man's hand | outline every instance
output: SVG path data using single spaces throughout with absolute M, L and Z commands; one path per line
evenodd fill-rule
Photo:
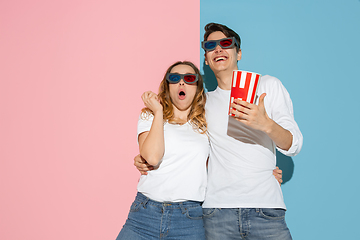
M 265 109 L 264 103 L 264 99 L 266 95 L 266 93 L 264 93 L 260 96 L 259 100 L 259 104 L 258 105 L 249 103 L 248 102 L 237 99 L 235 99 L 233 104 L 231 105 L 232 109 L 231 108 L 231 113 L 235 115 L 235 119 L 254 129 L 264 131 L 262 132 L 266 132 L 269 128 L 272 121 L 268 116 Z
M 136 156 L 135 155 L 134 161 L 134 165 L 138 170 L 141 174 L 142 175 L 147 175 L 147 171 L 153 170 L 154 168 L 153 166 L 147 163 L 145 159 L 140 156 L 140 154 Z
M 273 170 L 273 175 L 274 175 L 276 179 L 279 183 L 281 186 L 282 181 L 283 183 L 282 176 L 282 170 L 280 170 L 277 166 L 276 169 Z
M 292 139 L 293 137 L 290 131 L 282 127 L 270 118 L 267 114 L 265 109 L 264 100 L 266 93 L 263 93 L 259 99 L 259 104 L 257 105 L 236 99 L 232 105 L 231 113 L 235 115 L 235 119 L 240 122 L 254 129 L 259 130 L 267 134 L 278 147 L 286 151 L 289 150 L 292 145 Z

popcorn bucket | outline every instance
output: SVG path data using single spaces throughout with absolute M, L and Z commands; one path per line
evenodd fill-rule
M 232 83 L 229 108 L 229 113 L 230 117 L 235 115 L 230 113 L 231 108 L 231 104 L 233 103 L 235 99 L 239 99 L 253 104 L 255 100 L 259 80 L 261 76 L 260 74 L 241 70 L 234 70 L 233 73 L 232 79 Z

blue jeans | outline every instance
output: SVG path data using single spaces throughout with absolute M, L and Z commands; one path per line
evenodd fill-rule
M 231 240 L 235 239 L 254 240 L 292 240 L 291 235 L 285 221 L 285 210 L 281 209 L 265 208 L 203 208 L 203 217 L 207 240 Z
M 202 217 L 203 213 L 202 211 L 201 202 L 190 201 L 174 203 L 172 202 L 157 202 L 150 199 L 140 193 L 138 193 L 135 200 L 131 206 L 129 214 L 125 224 L 119 234 L 116 240 L 143 240 L 160 239 L 165 240 L 176 239 L 199 240 L 205 240 L 205 231 Z

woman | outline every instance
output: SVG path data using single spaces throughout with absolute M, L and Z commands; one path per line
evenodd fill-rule
M 126 222 L 116 239 L 190 239 L 206 239 L 203 225 L 201 204 L 204 200 L 206 185 L 206 162 L 209 151 L 209 142 L 206 133 L 207 128 L 204 109 L 206 98 L 203 86 L 203 80 L 198 69 L 193 63 L 185 61 L 179 61 L 169 67 L 160 85 L 158 97 L 154 92 L 145 92 L 142 96 L 146 108 L 142 110 L 138 124 L 138 137 L 140 153 L 155 170 L 141 176 L 137 187 L 138 193 L 132 205 Z

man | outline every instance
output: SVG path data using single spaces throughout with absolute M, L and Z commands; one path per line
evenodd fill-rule
M 272 239 L 276 240 L 292 238 L 285 222 L 285 214 L 286 208 L 284 203 L 281 189 L 272 173 L 276 165 L 276 148 L 282 153 L 289 156 L 295 156 L 301 150 L 303 138 L 293 116 L 293 108 L 289 94 L 279 80 L 267 75 L 259 80 L 257 105 L 238 100 L 232 105 L 234 117 L 228 116 L 231 84 L 233 70 L 238 70 L 237 61 L 241 60 L 240 38 L 238 34 L 224 25 L 209 22 L 205 27 L 204 41 L 202 45 L 205 51 L 205 63 L 212 69 L 219 85 L 216 90 L 208 93 L 206 107 L 206 119 L 208 123 L 208 132 L 211 144 L 208 168 L 208 183 L 205 201 L 203 202 L 204 222 L 207 239 L 246 239 L 251 240 Z M 226 43 L 222 44 L 220 39 L 224 39 Z

